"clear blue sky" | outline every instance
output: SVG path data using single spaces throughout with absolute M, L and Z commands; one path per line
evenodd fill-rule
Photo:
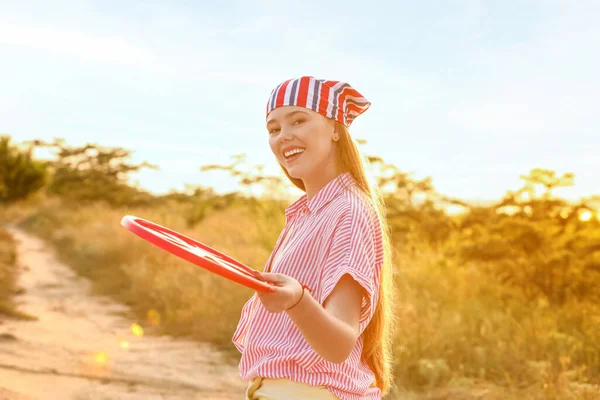
M 184 183 L 210 185 L 226 191 L 234 185 L 222 175 L 199 173 L 201 164 L 227 163 L 233 154 L 247 152 L 251 162 L 265 164 L 272 171 L 278 171 L 269 147 L 264 122 L 264 105 L 273 86 L 287 78 L 305 75 L 348 81 L 373 102 L 372 108 L 354 122 L 352 134 L 369 142 L 366 150 L 419 177 L 431 176 L 439 192 L 468 199 L 497 199 L 508 189 L 520 187 L 519 175 L 537 166 L 576 174 L 576 187 L 564 194 L 571 197 L 600 193 L 600 116 L 598 103 L 600 60 L 599 2 L 595 0 L 449 1 L 231 1 L 0 1 L 0 133 L 10 134 L 16 140 L 64 138 L 71 144 L 96 143 L 133 149 L 136 161 L 145 160 L 160 165 L 161 171 L 140 174 L 140 185 L 157 192 L 183 188 Z

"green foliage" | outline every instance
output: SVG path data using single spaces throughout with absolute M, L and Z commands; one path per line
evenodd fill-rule
M 137 165 L 126 162 L 131 155 L 131 151 L 120 148 L 108 148 L 93 144 L 87 144 L 83 146 L 68 146 L 63 139 L 57 139 L 51 143 L 47 143 L 40 141 L 33 141 L 34 145 L 47 148 L 56 152 L 56 159 L 50 164 L 52 168 L 52 178 L 48 187 L 48 192 L 68 200 L 83 203 L 102 201 L 115 205 L 128 204 L 148 204 L 154 200 L 152 196 L 137 188 L 131 186 L 127 181 L 129 174 L 145 168 L 155 168 L 157 167 L 146 162 Z
M 582 211 L 593 213 L 595 209 L 586 199 L 576 204 L 571 204 L 562 199 L 554 198 L 551 192 L 556 186 L 573 184 L 571 175 L 557 179 L 552 171 L 533 170 L 529 176 L 524 176 L 525 186 L 515 193 L 508 193 L 502 201 L 487 208 L 480 208 L 467 215 L 461 223 L 460 238 L 462 245 L 460 250 L 463 262 L 475 261 L 505 284 L 519 288 L 527 299 L 534 300 L 541 298 L 553 304 L 563 305 L 570 300 L 600 301 L 600 272 L 598 260 L 600 260 L 600 222 L 595 217 L 586 222 L 581 220 Z M 539 197 L 534 194 L 533 184 L 541 185 L 546 189 Z
M 34 160 L 32 156 L 32 149 L 20 149 L 11 144 L 11 138 L 3 135 L 0 139 L 0 203 L 9 203 L 26 198 L 43 187 L 46 182 L 46 167 L 44 163 Z
M 416 247 L 424 244 L 431 247 L 437 248 L 445 242 L 456 227 L 455 221 L 446 214 L 444 207 L 457 204 L 467 207 L 466 204 L 458 200 L 451 199 L 436 192 L 430 177 L 422 179 L 415 179 L 411 173 L 400 171 L 396 166 L 386 163 L 381 157 L 368 156 L 370 167 L 377 178 L 377 183 L 383 192 L 387 212 L 387 216 L 391 229 L 395 247 L 407 251 L 416 251 Z

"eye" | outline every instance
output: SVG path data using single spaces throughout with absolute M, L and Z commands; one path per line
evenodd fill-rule
M 298 119 L 296 120 L 295 120 L 293 124 L 297 124 L 296 123 L 300 124 L 306 121 L 303 119 Z
M 269 134 L 273 134 L 279 131 L 279 129 L 277 128 L 272 128 L 268 130 Z

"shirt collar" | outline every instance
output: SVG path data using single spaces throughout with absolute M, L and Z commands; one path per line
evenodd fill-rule
M 345 172 L 333 179 L 326 185 L 309 201 L 308 201 L 306 193 L 288 207 L 286 208 L 285 213 L 286 218 L 288 218 L 295 214 L 302 209 L 307 209 L 310 213 L 315 212 L 324 206 L 340 194 L 344 188 L 351 186 L 354 182 L 353 178 L 349 172 Z

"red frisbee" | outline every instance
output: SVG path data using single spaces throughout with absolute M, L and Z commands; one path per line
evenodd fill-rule
M 143 239 L 162 249 L 211 272 L 255 290 L 263 292 L 267 292 L 272 285 L 260 280 L 252 275 L 255 270 L 232 258 L 206 245 L 167 228 L 141 218 L 127 215 L 122 218 L 121 225 Z

